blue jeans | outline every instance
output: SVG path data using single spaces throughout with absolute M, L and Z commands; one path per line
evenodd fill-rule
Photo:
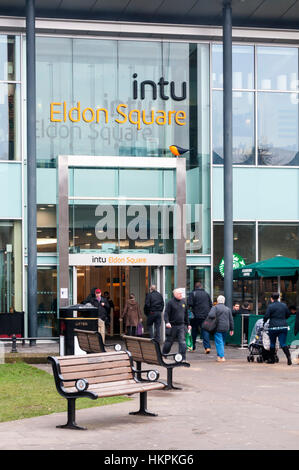
M 288 330 L 285 328 L 286 329 L 281 329 L 273 330 L 269 329 L 270 345 L 271 348 L 275 349 L 276 345 L 276 338 L 278 337 L 281 348 L 283 348 L 286 346 L 286 342 Z
M 217 356 L 222 358 L 223 356 L 224 358 L 224 347 L 226 339 L 227 333 L 217 332 L 214 334 L 214 338 L 217 354 Z

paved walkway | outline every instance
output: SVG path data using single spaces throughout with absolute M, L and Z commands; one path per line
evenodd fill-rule
M 185 386 L 183 391 L 157 391 L 148 394 L 148 410 L 159 413 L 158 417 L 152 418 L 128 415 L 129 411 L 138 409 L 139 398 L 136 394 L 129 402 L 77 411 L 77 424 L 88 427 L 88 431 L 75 431 L 56 429 L 56 425 L 66 423 L 66 412 L 0 424 L 0 449 L 63 449 L 144 450 L 243 449 L 299 449 L 299 366 L 287 366 L 285 358 L 280 352 L 280 363 L 273 365 L 250 363 L 246 361 L 247 350 L 227 347 L 227 363 L 217 363 L 214 347 L 210 356 L 203 355 L 201 346 L 199 351 L 187 354 L 192 365 L 190 369 L 180 368 L 174 371 L 174 383 Z M 48 369 L 47 365 L 39 366 Z

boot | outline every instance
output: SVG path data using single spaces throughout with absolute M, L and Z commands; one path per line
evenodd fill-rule
M 282 348 L 284 353 L 285 354 L 287 359 L 287 363 L 288 365 L 292 365 L 291 357 L 290 353 L 289 348 L 290 347 L 286 346 Z
M 275 348 L 270 348 L 269 352 L 270 354 L 269 353 L 269 358 L 266 362 L 269 364 L 274 364 L 275 362 Z

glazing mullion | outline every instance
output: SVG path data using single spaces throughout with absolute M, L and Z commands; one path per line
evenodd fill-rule
M 257 57 L 256 44 L 254 47 L 254 90 L 255 88 L 254 95 L 254 104 L 255 108 L 254 112 L 255 120 L 255 166 L 259 165 L 258 164 L 258 112 L 257 105 L 258 103 L 257 98 L 258 100 L 257 93 Z

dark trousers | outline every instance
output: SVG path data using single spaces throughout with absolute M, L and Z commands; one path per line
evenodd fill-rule
M 286 342 L 288 330 L 286 329 L 279 329 L 277 330 L 269 330 L 270 343 L 270 347 L 274 349 L 275 349 L 276 345 L 276 338 L 278 337 L 281 348 L 283 348 L 286 346 Z
M 128 326 L 127 329 L 127 335 L 130 336 L 136 336 L 136 330 L 137 328 L 133 326 Z
M 186 359 L 186 342 L 185 338 L 186 330 L 184 325 L 180 325 L 178 326 L 173 326 L 170 328 L 166 328 L 166 339 L 163 348 L 162 353 L 167 355 L 170 351 L 173 343 L 177 338 L 179 345 L 179 352 L 181 353 L 184 360 Z
M 195 316 L 190 322 L 192 329 L 191 331 L 193 344 L 193 350 L 197 349 L 196 348 L 196 340 L 198 333 L 198 328 L 200 328 L 202 334 L 203 344 L 203 345 L 205 349 L 209 349 L 211 348 L 210 343 L 210 335 L 208 331 L 203 329 L 202 326 L 203 321 L 204 323 L 204 319 L 196 318 Z
M 163 312 L 154 312 L 149 314 L 147 318 L 147 325 L 149 329 L 149 333 L 151 338 L 153 338 L 158 342 L 160 342 L 161 337 L 160 337 L 161 317 L 161 313 Z

